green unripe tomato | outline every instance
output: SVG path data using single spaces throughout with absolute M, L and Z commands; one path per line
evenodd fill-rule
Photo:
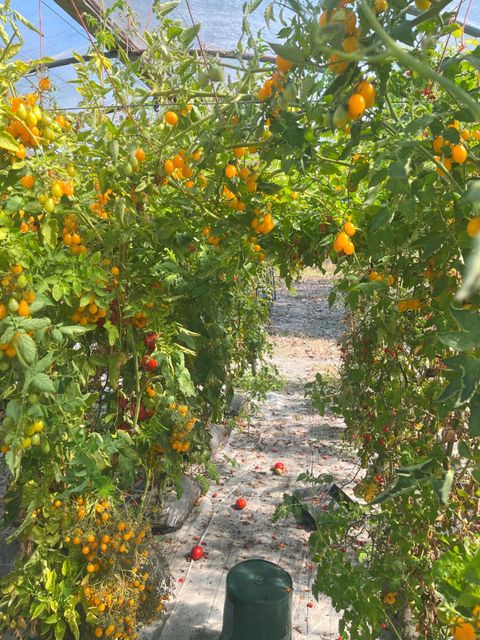
M 46 113 L 44 113 L 42 119 L 42 123 L 47 127 L 49 127 L 53 122 L 53 120 L 51 116 Z
M 41 446 L 42 452 L 46 454 L 50 453 L 51 449 L 50 442 L 49 444 L 48 440 L 45 440 L 42 444 Z
M 127 162 L 123 167 L 123 172 L 125 176 L 129 176 L 133 173 L 133 169 L 131 164 Z
M 60 184 L 56 183 L 54 183 L 51 188 L 51 192 L 52 196 L 56 198 L 60 198 L 63 194 L 62 188 Z
M 38 403 L 39 402 L 39 398 L 38 394 L 34 393 L 30 393 L 28 397 L 28 400 L 29 404 L 33 405 Z
M 28 127 L 32 128 L 36 126 L 38 121 L 34 113 L 33 112 L 29 112 L 27 115 L 26 119 L 26 123 Z
M 35 433 L 31 438 L 31 442 L 33 446 L 39 446 L 41 443 L 41 438 L 39 434 L 37 433 Z
M 26 120 L 28 113 L 26 108 L 24 104 L 20 104 L 17 109 L 16 112 L 17 117 L 21 119 L 22 120 Z
M 8 302 L 8 309 L 11 313 L 15 313 L 18 311 L 19 305 L 18 301 L 14 298 L 12 296 Z
M 35 433 L 35 429 L 32 422 L 32 424 L 27 425 L 24 431 L 25 436 L 31 436 Z
M 206 88 L 208 85 L 210 80 L 209 76 L 206 72 L 202 71 L 201 70 L 198 74 L 197 78 L 197 82 L 200 88 Z
M 349 119 L 347 110 L 343 106 L 339 105 L 336 109 L 333 115 L 332 121 L 334 126 L 338 128 L 343 128 Z
M 0 361 L 0 372 L 6 372 L 9 368 L 9 362 L 5 360 L 1 360 L 3 361 Z
M 38 105 L 36 105 L 33 109 L 33 113 L 35 116 L 37 120 L 37 122 L 39 122 L 43 120 L 43 113 Z
M 223 70 L 221 67 L 217 66 L 212 66 L 210 69 L 209 75 L 212 82 L 214 82 L 214 83 L 223 81 L 224 75 Z
M 46 127 L 43 131 L 43 135 L 46 140 L 50 142 L 55 140 L 56 138 L 56 134 L 51 127 Z
M 11 416 L 6 416 L 3 421 L 3 424 L 6 429 L 11 428 L 15 426 L 15 422 L 14 418 L 10 417 Z
M 22 289 L 26 288 L 28 285 L 28 281 L 25 275 L 24 274 L 20 274 L 17 279 L 17 286 Z
M 76 173 L 75 166 L 72 164 L 74 163 L 69 163 L 66 168 L 67 175 L 71 177 L 74 177 Z
M 54 211 L 55 207 L 55 203 L 53 199 L 54 198 L 48 197 L 45 202 L 44 206 L 45 210 L 47 213 L 51 213 Z

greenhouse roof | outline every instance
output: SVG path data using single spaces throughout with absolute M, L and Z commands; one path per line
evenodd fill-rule
M 90 45 L 89 36 L 81 22 L 82 7 L 109 9 L 116 4 L 114 0 L 12 0 L 12 7 L 18 11 L 37 28 L 42 30 L 43 37 L 27 28 L 22 28 L 25 43 L 18 57 L 27 60 L 36 59 L 42 56 L 60 60 L 71 57 L 73 52 L 85 53 Z M 181 0 L 179 6 L 171 15 L 183 21 L 187 26 L 191 26 L 192 22 L 201 23 L 200 41 L 206 48 L 223 51 L 234 49 L 242 31 L 243 0 L 233 0 L 229 3 L 219 0 Z M 75 73 L 72 67 L 67 65 L 50 70 L 50 75 L 60 91 L 58 99 L 62 106 L 66 108 L 74 106 L 78 103 L 78 96 L 74 86 L 69 83 Z M 480 28 L 480 0 L 461 1 L 450 4 L 452 11 L 458 10 L 458 20 L 461 24 L 466 20 L 473 32 Z M 130 0 L 129 4 L 132 11 L 137 15 L 139 32 L 154 28 L 153 0 Z M 249 18 L 253 33 L 265 28 L 264 9 L 272 0 L 265 0 Z M 117 30 L 124 31 L 128 25 L 128 17 L 117 11 L 112 14 L 112 22 Z M 128 44 L 133 48 L 142 49 L 141 39 Z M 270 39 L 274 39 L 275 31 L 282 26 L 277 22 L 278 27 L 273 23 Z

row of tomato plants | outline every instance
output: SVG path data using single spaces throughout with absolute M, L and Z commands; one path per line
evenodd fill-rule
M 421 14 L 415 19 L 407 18 L 408 2 L 332 2 L 319 9 L 308 3 L 288 3 L 295 15 L 284 31 L 286 41 L 273 49 L 289 62 L 288 78 L 295 86 L 299 111 L 292 126 L 302 128 L 303 145 L 295 157 L 318 181 L 304 192 L 307 205 L 323 207 L 324 257 L 333 260 L 339 279 L 329 301 L 342 300 L 349 320 L 341 344 L 342 361 L 338 380 L 319 375 L 308 391 L 320 411 L 334 411 L 346 420 L 345 440 L 357 455 L 355 493 L 360 502 L 327 512 L 310 538 L 311 554 L 318 566 L 314 592 L 328 594 L 342 617 L 340 629 L 343 639 L 414 638 L 474 640 L 480 631 L 480 531 L 478 525 L 480 471 L 478 405 L 478 260 L 480 113 L 478 95 L 478 46 L 470 40 L 466 53 L 463 32 L 452 15 L 427 3 L 415 3 Z M 319 264 L 318 247 L 312 252 L 304 233 L 302 258 L 309 264 Z M 277 515 L 299 512 L 298 500 L 287 495 Z M 333 75 L 317 75 L 325 65 Z M 332 223 L 337 229 L 332 243 Z

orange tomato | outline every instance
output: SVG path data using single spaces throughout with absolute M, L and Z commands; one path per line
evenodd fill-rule
M 279 55 L 277 55 L 276 58 L 276 65 L 278 69 L 284 73 L 286 73 L 291 70 L 292 66 L 293 68 L 293 63 Z
M 460 144 L 459 144 L 452 147 L 452 157 L 455 162 L 459 164 L 463 164 L 466 160 L 468 156 L 468 153 L 464 145 Z
M 169 111 L 165 113 L 164 117 L 164 121 L 168 124 L 172 126 L 176 125 L 178 122 L 178 116 L 175 112 L 171 111 Z
M 364 98 L 362 94 L 358 93 L 353 93 L 350 97 L 348 101 L 348 113 L 349 117 L 353 119 L 357 119 L 362 116 L 366 108 L 366 103 Z
M 366 108 L 371 108 L 375 101 L 376 95 L 376 91 L 374 85 L 365 79 L 359 83 L 355 91 L 364 97 Z
M 139 162 L 144 162 L 146 157 L 144 150 L 141 148 L 137 148 L 135 152 L 135 157 L 138 161 Z
M 228 179 L 231 179 L 237 175 L 237 169 L 235 166 L 235 165 L 230 164 L 226 166 L 225 170 L 225 174 Z
M 23 187 L 29 189 L 33 187 L 36 180 L 37 179 L 33 176 L 31 175 L 27 175 L 22 177 L 20 181 Z

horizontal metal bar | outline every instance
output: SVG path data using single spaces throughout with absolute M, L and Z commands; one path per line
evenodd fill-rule
M 221 51 L 213 49 L 205 49 L 193 48 L 189 50 L 190 55 L 200 55 L 202 51 L 207 55 L 214 57 L 217 56 L 222 59 L 238 59 L 239 55 L 236 52 L 230 51 Z M 48 69 L 53 69 L 79 63 L 75 57 L 68 57 L 45 63 L 42 67 Z M 129 51 L 128 56 L 130 58 L 137 58 L 143 54 L 146 50 L 136 50 L 134 51 Z M 273 56 L 264 55 L 264 56 L 259 57 L 259 61 L 270 63 L 275 63 L 275 57 Z M 111 59 L 118 57 L 118 50 L 112 50 L 102 54 L 106 57 Z M 255 56 L 251 53 L 244 53 L 239 56 L 243 60 L 252 60 Z M 83 55 L 83 59 L 88 61 L 95 57 L 92 55 Z

